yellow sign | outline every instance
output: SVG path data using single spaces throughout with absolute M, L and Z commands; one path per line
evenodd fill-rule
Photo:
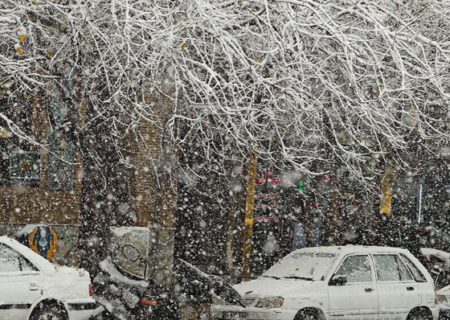
M 380 213 L 384 213 L 390 215 L 391 215 L 392 195 L 392 187 L 394 175 L 394 168 L 389 164 L 386 168 L 384 175 L 381 182 L 381 194 L 380 209 Z
M 247 279 L 250 275 L 250 271 L 252 243 L 253 219 L 254 210 L 255 194 L 255 185 L 257 166 L 257 159 L 254 155 L 250 160 L 248 166 L 248 179 L 247 192 L 246 203 L 245 222 L 243 254 L 243 277 Z

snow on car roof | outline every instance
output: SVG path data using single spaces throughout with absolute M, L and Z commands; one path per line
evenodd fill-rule
M 431 260 L 431 257 L 437 258 L 444 262 L 448 265 L 450 265 L 450 253 L 443 251 L 431 248 L 421 248 L 420 250 L 422 254 L 427 258 L 425 259 Z
M 328 247 L 315 247 L 296 250 L 279 261 L 263 274 L 264 277 L 283 278 L 288 278 L 308 280 L 313 281 L 324 280 L 330 276 L 330 272 L 338 257 L 349 254 L 387 253 L 407 253 L 408 251 L 404 249 L 389 247 L 363 246 L 330 246 Z
M 400 248 L 390 247 L 372 246 L 368 246 L 348 245 L 346 246 L 337 246 L 315 247 L 305 248 L 299 249 L 293 252 L 303 251 L 308 252 L 332 253 L 340 254 L 343 253 L 347 254 L 354 253 L 374 253 L 378 252 L 382 253 L 393 252 L 408 252 L 408 250 Z
M 444 287 L 437 291 L 436 293 L 439 295 L 444 295 L 446 296 L 450 295 L 450 285 L 445 287 Z

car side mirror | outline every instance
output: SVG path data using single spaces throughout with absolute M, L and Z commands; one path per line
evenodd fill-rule
M 347 277 L 342 275 L 333 275 L 329 282 L 329 285 L 332 286 L 342 286 L 346 284 L 347 282 Z

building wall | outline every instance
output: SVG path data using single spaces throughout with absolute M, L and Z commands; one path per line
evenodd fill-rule
M 74 165 L 73 182 L 73 187 L 71 191 L 52 191 L 47 188 L 48 177 L 47 173 L 49 154 L 48 150 L 32 143 L 28 143 L 30 152 L 39 152 L 41 161 L 40 180 L 37 187 L 31 187 L 18 181 L 13 181 L 7 186 L 0 186 L 0 222 L 31 223 L 66 224 L 73 225 L 79 223 L 79 211 L 81 192 L 81 156 L 77 152 L 75 160 L 79 165 Z M 44 146 L 48 146 L 49 132 L 49 117 L 44 104 L 51 102 L 38 92 L 29 98 L 31 101 L 31 127 L 30 134 L 36 141 Z
M 57 224 L 67 224 L 74 225 L 79 223 L 78 219 L 79 215 L 79 194 L 67 192 L 50 192 L 40 188 L 12 187 L 6 187 L 2 186 L 0 189 L 0 222 L 28 223 L 36 224 L 40 223 Z
M 2 155 L 8 155 L 11 161 L 13 150 L 23 149 L 27 152 L 31 152 L 39 156 L 40 172 L 40 177 L 31 183 L 18 179 L 3 180 L 0 186 L 0 235 L 4 235 L 21 240 L 24 245 L 30 246 L 29 236 L 40 227 L 50 227 L 54 240 L 51 258 L 54 262 L 62 264 L 78 264 L 74 258 L 78 237 L 79 216 L 80 210 L 82 160 L 79 153 L 75 153 L 75 161 L 78 165 L 70 166 L 71 179 L 70 190 L 63 190 L 53 191 L 49 186 L 48 166 L 49 162 L 49 152 L 47 148 L 49 141 L 49 116 L 45 105 L 52 102 L 36 91 L 33 96 L 25 97 L 23 101 L 18 101 L 29 111 L 31 120 L 26 130 L 29 130 L 29 135 L 41 146 L 28 141 L 20 141 L 17 145 L 17 139 L 10 131 L 2 142 Z
M 149 258 L 150 264 L 149 277 L 156 280 L 162 287 L 170 288 L 173 283 L 173 263 L 175 219 L 177 200 L 177 185 L 178 177 L 177 173 L 178 159 L 177 146 L 172 144 L 173 141 L 166 131 L 169 119 L 173 113 L 174 106 L 171 98 L 160 95 L 147 94 L 145 103 L 153 105 L 153 114 L 149 116 L 150 121 L 142 121 L 138 131 L 143 141 L 138 146 L 139 152 L 135 158 L 136 172 L 136 198 L 137 226 L 147 227 L 150 229 L 151 237 L 149 252 Z
M 148 94 L 145 102 L 154 104 L 154 115 L 149 115 L 150 121 L 142 121 L 140 127 L 136 129 L 137 134 L 142 140 L 138 143 L 133 142 L 134 136 L 130 135 L 130 150 L 135 151 L 129 154 L 136 169 L 132 181 L 134 194 L 130 198 L 136 210 L 136 225 L 150 228 L 152 238 L 149 258 L 151 267 L 150 276 L 163 285 L 171 286 L 172 282 L 173 251 L 177 189 L 177 160 L 176 146 L 172 145 L 165 129 L 174 107 L 170 98 Z M 82 159 L 78 151 L 75 155 L 74 178 L 72 190 L 63 190 L 53 191 L 49 184 L 48 169 L 52 151 L 47 149 L 49 145 L 49 137 L 56 128 L 55 124 L 50 125 L 49 121 L 60 121 L 54 119 L 57 108 L 64 109 L 64 105 L 60 104 L 54 108 L 48 103 L 60 103 L 53 97 L 44 97 L 37 92 L 31 99 L 31 126 L 30 135 L 39 143 L 45 146 L 45 148 L 31 144 L 27 145 L 28 151 L 40 153 L 40 179 L 31 186 L 27 183 L 15 182 L 0 187 L 0 235 L 7 235 L 14 238 L 25 230 L 32 231 L 43 225 L 49 226 L 58 235 L 58 240 L 67 239 L 56 251 L 55 261 L 66 262 L 73 259 L 65 254 L 77 245 L 82 187 Z M 77 123 L 83 124 L 85 106 L 80 98 L 80 105 L 72 107 L 80 107 L 81 112 L 69 111 L 78 114 Z

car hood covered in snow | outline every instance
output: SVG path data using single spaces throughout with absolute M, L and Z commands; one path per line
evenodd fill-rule
M 323 294 L 326 290 L 326 285 L 325 281 L 311 281 L 296 279 L 279 279 L 263 277 L 247 282 L 243 282 L 233 287 L 241 294 L 244 299 L 247 297 L 267 297 L 280 296 L 286 298 L 286 297 L 313 296 L 316 294 Z
M 59 276 L 67 278 L 89 281 L 89 274 L 85 269 L 72 267 L 63 266 L 59 266 L 57 265 L 55 266 L 54 267 L 55 271 L 54 275 L 58 277 Z
M 447 286 L 437 291 L 436 290 L 437 295 L 449 296 L 450 298 L 450 285 L 448 286 Z
M 301 250 L 293 252 L 279 261 L 263 274 L 266 276 L 277 278 L 289 278 L 299 280 L 316 280 L 314 281 L 324 280 L 329 274 L 337 258 L 342 252 L 336 252 L 338 249 L 330 248 L 306 248 Z
M 57 297 L 61 301 L 71 301 L 76 300 L 89 301 L 93 301 L 90 295 L 90 277 L 88 272 L 84 269 L 55 265 L 15 240 L 7 237 L 0 237 L 0 242 L 6 245 L 20 253 L 36 267 L 36 270 L 27 271 L 30 277 L 36 277 L 36 285 L 41 289 L 45 296 L 50 297 Z

